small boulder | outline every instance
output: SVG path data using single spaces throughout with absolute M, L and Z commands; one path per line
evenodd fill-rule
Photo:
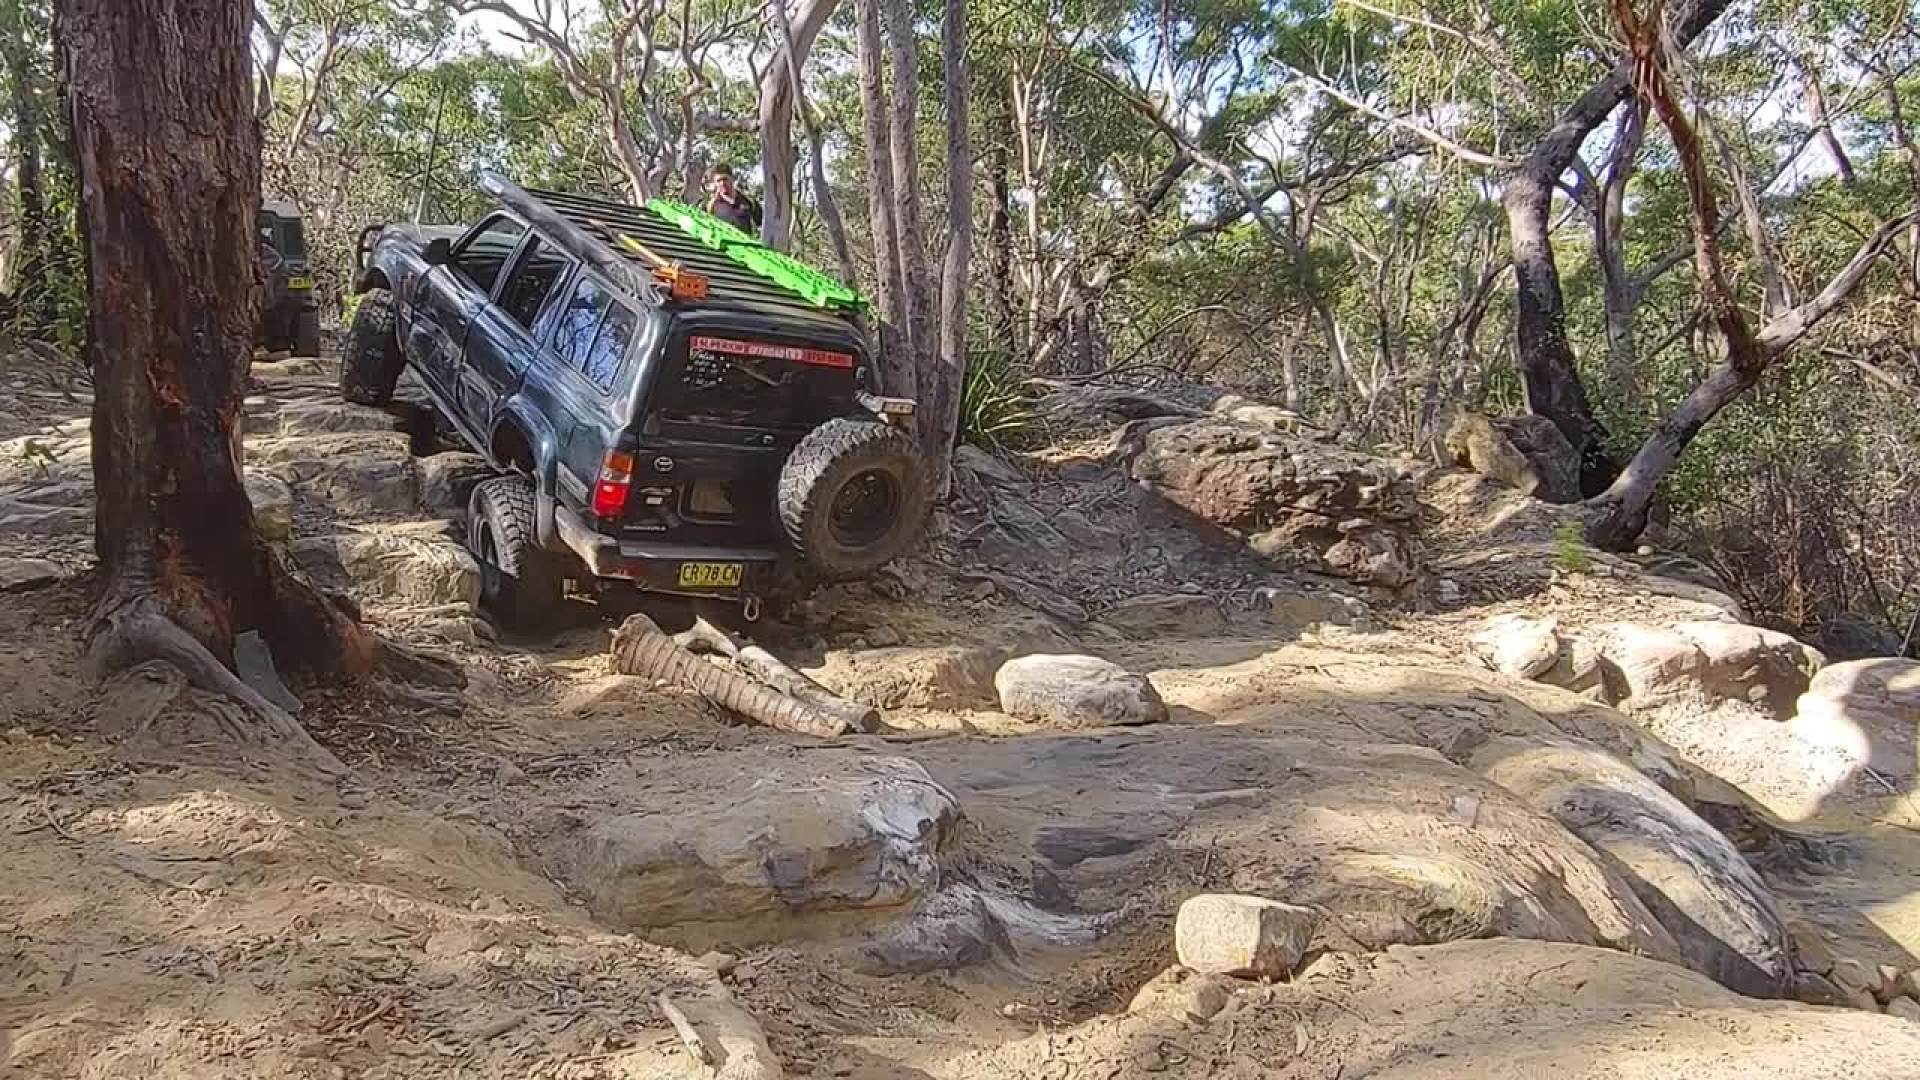
M 1394 463 L 1255 428 L 1211 419 L 1144 428 L 1139 440 L 1121 449 L 1131 455 L 1130 470 L 1133 479 L 1175 507 L 1245 540 L 1257 552 L 1270 558 L 1302 561 L 1322 571 L 1387 588 L 1402 588 L 1417 577 L 1419 562 L 1410 533 L 1419 509 L 1409 471 Z
M 1202 636 L 1217 635 L 1226 631 L 1226 620 L 1219 606 L 1212 598 L 1197 594 L 1163 594 L 1137 597 L 1119 602 L 1098 615 L 1098 621 L 1131 637 L 1144 639 L 1166 636 Z
M 1848 1002 L 1859 1008 L 1871 1011 L 1878 1011 L 1880 1006 L 1875 992 L 1881 983 L 1878 972 L 1863 961 L 1851 958 L 1843 958 L 1835 961 L 1830 980 Z
M 5 557 L 0 559 L 0 593 L 33 589 L 57 582 L 63 576 L 60 566 L 50 560 L 35 558 L 19 558 Z
M 1536 681 L 1568 690 L 1575 693 L 1601 698 L 1605 697 L 1604 667 L 1600 654 L 1591 641 L 1582 636 L 1571 636 L 1563 639 L 1558 659 L 1550 668 L 1536 677 Z
M 1910 997 L 1896 997 L 1887 1004 L 1885 1011 L 1887 1015 L 1893 1016 L 1909 1022 L 1920 1023 L 1920 1002 Z
M 1553 618 L 1533 618 L 1508 612 L 1488 619 L 1470 640 L 1472 651 L 1489 668 L 1515 678 L 1531 680 L 1544 675 L 1559 661 L 1563 645 L 1558 633 L 1558 620 Z
M 582 822 L 572 807 L 562 813 L 573 834 L 553 842 L 561 874 L 583 893 L 596 916 L 621 929 L 661 931 L 691 923 L 686 937 L 728 951 L 781 936 L 781 919 L 810 913 L 899 908 L 929 892 L 940 882 L 939 850 L 960 817 L 959 802 L 915 761 L 877 756 L 843 763 L 765 763 L 727 767 L 734 775 L 702 780 L 726 785 L 670 813 L 633 811 Z
M 248 441 L 247 461 L 345 515 L 412 513 L 418 509 L 418 477 L 406 435 L 396 431 L 315 435 Z
M 1315 910 L 1259 897 L 1236 894 L 1202 894 L 1187 899 L 1179 909 L 1175 924 L 1175 949 L 1180 964 L 1201 973 L 1272 979 L 1283 979 L 1292 974 L 1302 958 L 1319 922 Z
M 398 425 L 394 415 L 383 410 L 336 400 L 295 400 L 279 404 L 273 411 L 271 429 L 279 435 L 288 436 L 394 431 Z M 262 434 L 268 433 L 263 424 Z
M 470 606 L 478 602 L 481 576 L 477 563 L 463 547 L 445 540 L 385 531 L 346 533 L 294 542 L 293 553 L 296 561 L 313 572 L 343 578 L 358 594 L 423 607 L 463 604 Z
M 1909 729 L 1920 715 L 1920 661 L 1888 657 L 1831 664 L 1817 673 L 1797 703 L 1797 715 L 1823 720 L 1849 722 L 1869 731 L 1890 732 L 1904 726 Z
M 1168 709 L 1149 680 L 1102 659 L 1079 655 L 1034 654 L 1007 661 L 996 674 L 994 681 L 1002 711 L 1015 718 L 1069 729 L 1153 723 L 1167 720 Z
M 907 708 L 955 709 L 991 707 L 998 698 L 993 676 L 1007 656 L 999 649 L 955 645 L 922 647 L 915 646 L 829 651 L 822 665 L 805 673 L 838 694 L 887 710 Z
M 1332 592 L 1299 592 L 1274 588 L 1263 588 L 1255 591 L 1255 601 L 1265 605 L 1272 623 L 1297 632 L 1319 624 L 1346 626 L 1364 626 L 1371 622 L 1371 613 L 1364 601 L 1354 597 Z
M 1446 451 L 1455 464 L 1467 467 L 1492 479 L 1547 502 L 1570 503 L 1580 499 L 1578 454 L 1557 426 L 1544 416 L 1489 417 L 1464 410 L 1457 416 L 1444 437 Z
M 494 476 L 495 472 L 482 456 L 465 452 L 442 452 L 417 459 L 421 503 L 429 511 L 458 519 L 466 514 L 472 490 L 481 482 Z
M 1618 673 L 1620 695 L 1644 706 L 1675 695 L 1691 695 L 1713 700 L 1729 700 L 1764 707 L 1784 719 L 1825 660 L 1819 653 L 1786 634 L 1734 622 L 1700 620 L 1665 627 L 1634 623 L 1611 623 L 1595 627 L 1595 645 Z
M 285 542 L 291 538 L 293 521 L 294 500 L 291 488 L 275 476 L 255 469 L 246 469 L 244 475 L 244 485 L 252 507 L 255 524 L 262 537 L 271 542 Z

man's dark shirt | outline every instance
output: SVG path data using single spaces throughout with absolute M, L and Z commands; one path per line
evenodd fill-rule
M 748 233 L 756 233 L 760 227 L 762 215 L 760 205 L 743 192 L 736 191 L 732 203 L 715 195 L 709 200 L 708 213 Z

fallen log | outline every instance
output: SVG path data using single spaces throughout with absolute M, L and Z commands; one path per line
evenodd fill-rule
M 726 631 L 703 618 L 697 618 L 691 628 L 673 636 L 675 642 L 693 652 L 711 652 L 728 657 L 755 678 L 790 696 L 805 702 L 825 713 L 843 720 L 852 729 L 869 733 L 881 729 L 881 712 L 872 706 L 842 697 L 816 682 L 756 644 L 739 641 Z
M 661 679 L 692 689 L 731 712 L 774 728 L 821 737 L 845 735 L 851 725 L 843 718 L 828 713 L 812 703 L 703 660 L 674 640 L 643 614 L 626 618 L 612 640 L 611 653 L 615 669 L 624 674 Z

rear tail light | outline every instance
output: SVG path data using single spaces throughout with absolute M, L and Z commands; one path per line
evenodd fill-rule
M 592 511 L 596 517 L 604 519 L 615 519 L 620 517 L 625 507 L 630 490 L 634 461 L 631 455 L 617 451 L 608 453 L 593 491 L 592 500 Z

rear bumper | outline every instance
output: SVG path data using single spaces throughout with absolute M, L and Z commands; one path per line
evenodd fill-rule
M 787 559 L 783 553 L 765 549 L 743 548 L 735 549 L 622 540 L 595 531 L 570 509 L 556 506 L 554 520 L 558 536 L 596 578 L 626 580 L 647 591 L 693 596 L 762 597 L 770 595 Z M 741 564 L 742 582 L 736 587 L 692 588 L 679 584 L 680 566 L 687 562 Z

